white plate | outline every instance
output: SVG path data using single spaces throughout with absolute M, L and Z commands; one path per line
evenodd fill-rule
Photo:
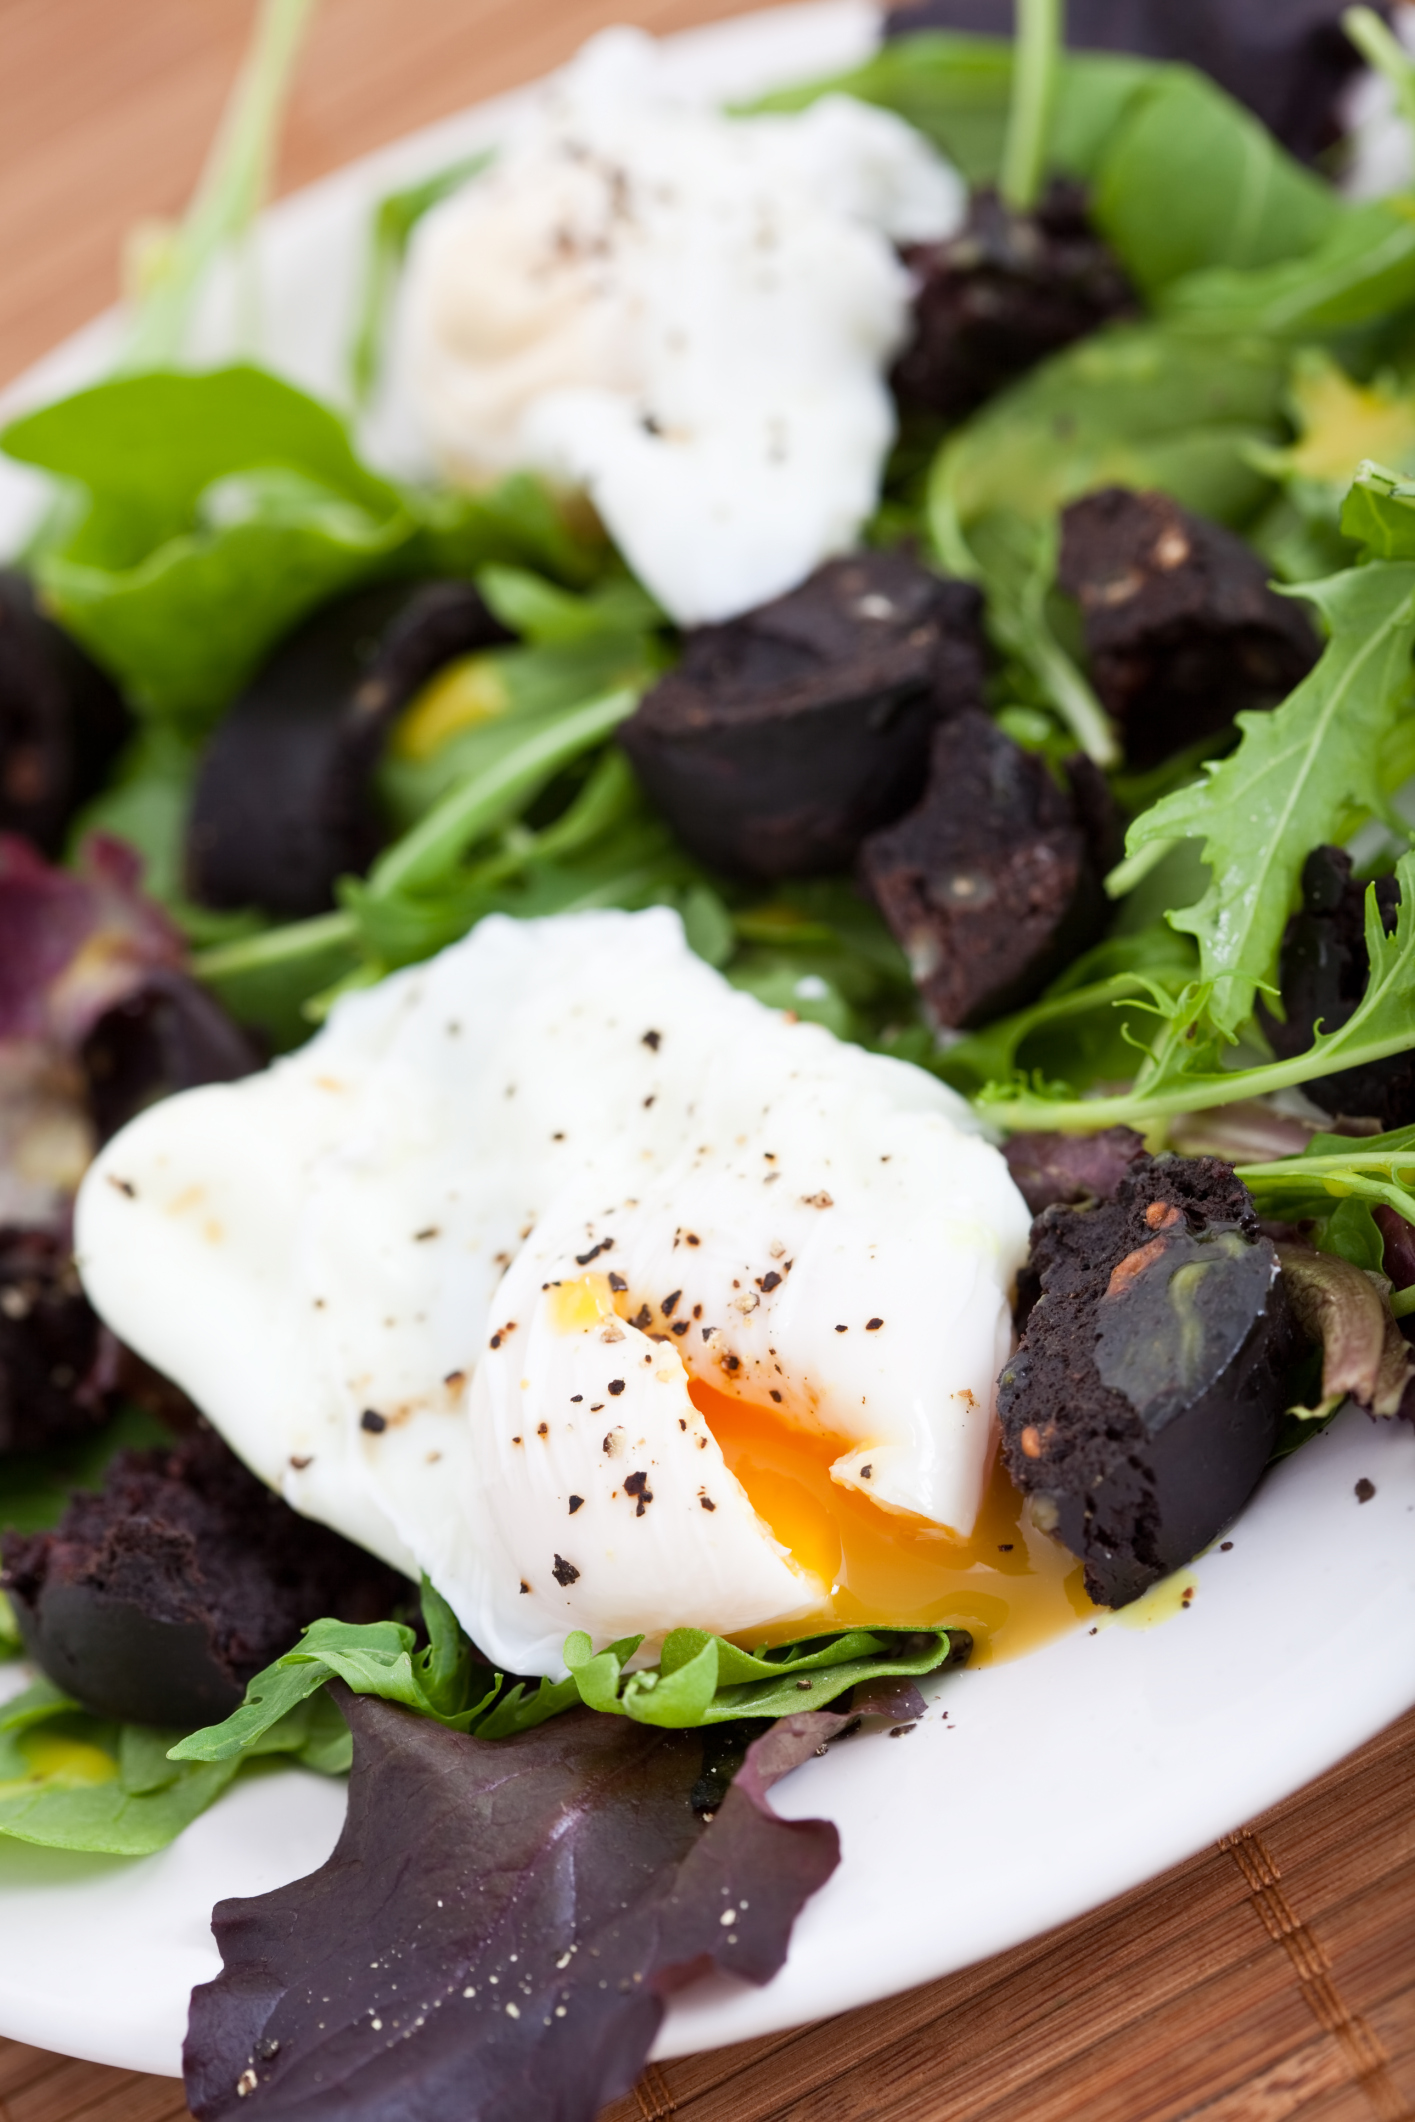
M 912 1736 L 859 1738 L 797 1772 L 776 1794 L 784 1814 L 831 1816 L 843 1833 L 842 1866 L 798 1922 L 787 1966 L 765 1990 L 713 1979 L 675 2000 L 656 2051 L 662 2057 L 731 2043 L 863 2004 L 1009 1947 L 1156 1875 L 1301 1786 L 1415 1703 L 1415 1429 L 1350 1413 L 1270 1477 L 1235 1529 L 1230 1552 L 1213 1551 L 1185 1575 L 1198 1585 L 1191 1607 L 1148 1629 L 1107 1619 L 1019 1662 L 951 1677 Z M 219 1897 L 260 1893 L 317 1867 L 331 1851 L 343 1817 L 343 1788 L 295 1769 L 244 1778 L 166 1853 L 141 1861 L 69 1857 L 0 1839 L 0 2034 L 114 2065 L 176 2074 L 190 1986 L 217 1972 L 208 1912 Z M 309 387 L 334 392 L 357 281 L 358 241 L 370 200 L 493 137 L 513 99 L 503 99 L 358 164 L 280 207 L 264 231 L 270 361 Z M 851 63 L 871 47 L 876 17 L 860 0 L 829 0 L 694 32 L 673 42 L 686 74 L 704 93 L 730 98 Z M 7 402 L 34 402 L 98 373 L 114 331 L 106 319 L 33 371 Z M 34 498 L 19 474 L 0 476 L 0 545 L 13 542 Z M 207 321 L 210 345 L 220 347 L 220 301 Z M 13 1667 L 0 1669 L 0 1692 L 23 1683 Z M 1365 1505 L 1354 1494 L 1363 1477 L 1377 1488 Z

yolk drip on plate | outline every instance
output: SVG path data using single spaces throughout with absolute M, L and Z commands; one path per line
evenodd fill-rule
M 845 1441 L 788 1426 L 779 1416 L 693 1379 L 689 1391 L 755 1510 L 798 1563 L 832 1586 L 830 1606 L 821 1617 L 823 1627 L 866 1624 L 961 1625 L 975 1633 L 974 1665 L 1002 1661 L 1027 1653 L 1094 1615 L 1077 1560 L 1031 1524 L 999 1458 L 993 1468 L 981 1512 L 970 1538 L 961 1542 L 936 1527 L 882 1507 L 830 1480 L 829 1465 L 851 1447 Z M 799 1620 L 779 1633 L 785 1637 L 802 1633 Z

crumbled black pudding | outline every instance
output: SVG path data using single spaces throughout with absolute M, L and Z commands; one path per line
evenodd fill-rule
M 40 613 L 29 577 L 14 569 L 0 570 L 0 830 L 21 833 L 51 856 L 60 853 L 66 825 L 76 808 L 99 790 L 131 724 L 117 690 L 64 632 Z
M 1203 71 L 1254 112 L 1291 152 L 1308 161 L 1341 136 L 1341 94 L 1362 60 L 1340 27 L 1345 0 L 1165 0 L 1069 0 L 1064 15 L 1069 47 L 1135 53 L 1152 59 L 1182 61 Z M 929 28 L 1011 38 L 1014 32 L 1014 0 L 917 0 L 891 9 L 885 34 L 894 37 Z
M 972 193 L 964 228 L 943 242 L 910 246 L 903 255 L 915 278 L 914 336 L 895 366 L 890 382 L 901 407 L 957 421 L 1042 359 L 1138 306 L 1120 263 L 1089 227 L 1084 189 L 1072 182 L 1053 180 L 1034 212 L 1015 213 L 989 188 Z
M 680 665 L 653 687 L 618 736 L 649 796 L 691 853 L 723 874 L 765 880 L 848 869 L 864 837 L 917 802 L 926 774 L 930 736 L 941 715 L 982 700 L 985 669 L 979 594 L 970 586 L 930 574 L 903 552 L 867 552 L 820 567 L 801 587 L 732 621 L 688 633 Z
M 111 1409 L 117 1350 L 82 1293 L 68 1241 L 45 1229 L 0 1226 L 0 1454 L 34 1451 L 74 1440 L 100 1427 Z M 0 1480 L 0 1519 L 3 1515 L 3 1484 Z
M 1234 532 L 1181 508 L 1166 494 L 1111 487 L 1076 501 L 1063 512 L 1058 584 L 1079 603 L 1095 691 L 1120 728 L 1128 762 L 1142 769 L 1229 727 L 1238 710 L 1271 708 L 1285 697 L 1315 663 L 1320 646 L 1301 604 L 1268 588 L 1268 568 Z
M 1086 1589 L 1097 1603 L 1120 1607 L 1193 1557 L 1232 1520 L 1255 1487 L 1275 1443 L 1299 1343 L 1273 1244 L 1259 1230 L 1250 1198 L 1230 1166 L 1216 1159 L 1161 1157 L 1136 1163 L 1109 1202 L 1048 1208 L 1033 1225 L 1031 1258 L 1041 1286 L 1021 1346 L 1001 1376 L 999 1402 L 1006 1462 L 1014 1483 L 1032 1497 L 1034 1514 L 1085 1562 Z
M 370 789 L 373 771 L 393 719 L 435 672 L 453 658 L 510 638 L 467 582 L 384 585 L 346 597 L 321 611 L 286 640 L 226 714 L 202 761 L 192 801 L 186 845 L 187 888 L 199 903 L 224 910 L 255 906 L 277 918 L 307 917 L 331 908 L 336 879 L 365 871 L 385 836 Z
M 361 1624 L 389 1616 L 413 1596 L 406 1579 L 328 1529 L 299 1516 L 252 1475 L 213 1432 L 204 1429 L 171 1450 L 118 1453 L 100 1493 L 75 1493 L 57 1529 L 5 1538 L 3 1583 L 11 1598 L 28 1652 L 51 1680 L 100 1714 L 146 1724 L 193 1727 L 223 1718 L 240 1704 L 248 1680 L 292 1646 L 304 1627 L 324 1616 Z
M 1369 957 L 1365 936 L 1366 886 L 1353 879 L 1351 857 L 1337 846 L 1322 846 L 1307 857 L 1302 876 L 1302 908 L 1288 921 L 1281 952 L 1279 977 L 1285 1023 L 1260 1008 L 1263 1025 L 1276 1054 L 1283 1059 L 1309 1050 L 1318 1024 L 1329 1033 L 1347 1022 L 1363 997 L 1369 977 Z M 1406 1053 L 1304 1082 L 1303 1092 L 1332 1115 L 1378 1121 L 1383 1131 L 1415 1123 L 1415 1053 Z M 1376 905 L 1387 935 L 1395 931 L 1401 899 L 1399 882 L 1393 875 L 1375 880 Z
M 251 1039 L 204 988 L 188 975 L 171 967 L 151 969 L 134 991 L 98 1019 L 79 1054 L 87 1084 L 89 1106 L 100 1141 L 106 1141 L 144 1108 L 172 1094 L 209 1083 L 237 1080 L 259 1069 L 264 1058 Z
M 860 872 L 906 954 L 928 1014 L 939 1028 L 962 1028 L 984 1022 L 1030 1000 L 1068 961 L 1098 937 L 1107 913 L 1102 878 L 1117 855 L 1112 812 L 1102 776 L 1084 757 L 1068 762 L 1068 788 L 1059 787 L 1041 757 L 1024 751 L 980 709 L 969 709 L 946 720 L 934 734 L 927 787 L 917 809 L 865 841 Z

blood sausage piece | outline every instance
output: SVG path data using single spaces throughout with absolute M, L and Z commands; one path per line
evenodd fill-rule
M 1107 801 L 1101 776 L 1082 758 L 1069 763 L 1070 788 L 1059 787 L 1041 757 L 1024 751 L 979 708 L 949 718 L 934 735 L 928 782 L 921 803 L 897 824 L 871 836 L 862 850 L 861 871 L 908 960 L 929 1015 L 938 1028 L 963 1028 L 987 1021 L 1030 1000 L 1066 962 L 1098 937 L 1107 909 L 1101 880 L 1114 855 L 1106 829 Z
M 97 1713 L 135 1722 L 192 1728 L 221 1719 L 239 1705 L 249 1679 L 289 1649 L 309 1623 L 326 1615 L 360 1624 L 384 1618 L 413 1595 L 404 1578 L 328 1529 L 299 1516 L 249 1472 L 214 1433 L 204 1429 L 170 1451 L 122 1452 L 111 1463 L 101 1493 L 76 1493 L 54 1531 L 5 1538 L 3 1576 L 28 1652 L 52 1681 Z
M 1303 906 L 1288 922 L 1282 946 L 1279 976 L 1285 1023 L 1259 1005 L 1266 1033 L 1279 1059 L 1294 1056 L 1311 1048 L 1318 1023 L 1329 1033 L 1347 1022 L 1365 993 L 1370 969 L 1364 928 L 1367 887 L 1353 879 L 1351 857 L 1339 847 L 1323 845 L 1309 854 L 1302 875 Z M 1378 1121 L 1383 1131 L 1415 1123 L 1415 1053 L 1408 1052 L 1304 1082 L 1303 1092 L 1332 1115 Z M 1400 901 L 1399 881 L 1392 875 L 1375 880 L 1376 903 L 1387 935 L 1395 931 Z
M 278 918 L 304 918 L 330 909 L 337 878 L 365 871 L 383 839 L 369 784 L 388 729 L 400 711 L 436 671 L 453 658 L 508 638 L 470 583 L 440 581 L 415 585 L 395 583 L 356 593 L 324 609 L 290 636 L 232 706 L 206 751 L 197 779 L 188 828 L 186 858 L 188 888 L 199 903 L 221 909 L 257 907 Z
M 116 1348 L 82 1293 L 67 1237 L 49 1229 L 0 1226 L 0 1454 L 35 1451 L 81 1437 L 97 1429 L 111 1412 L 116 1374 Z M 3 1481 L 0 1477 L 0 1525 L 4 1522 Z
M 1099 1604 L 1123 1606 L 1196 1555 L 1232 1520 L 1252 1492 L 1272 1452 L 1300 1345 L 1272 1241 L 1261 1235 L 1248 1193 L 1229 1166 L 1216 1159 L 1161 1157 L 1136 1163 L 1108 1202 L 1048 1208 L 1033 1226 L 1031 1263 L 1041 1285 L 1021 1345 L 1000 1379 L 999 1408 L 1008 1472 L 1032 1500 L 1033 1515 L 1086 1563 L 1086 1589 Z
M 1080 606 L 1093 682 L 1103 703 L 1120 726 L 1128 762 L 1142 769 L 1227 728 L 1238 710 L 1272 708 L 1290 692 L 1316 661 L 1320 646 L 1301 605 L 1270 590 L 1267 567 L 1234 533 L 1182 508 L 1166 494 L 1111 487 L 1072 503 L 1063 513 L 1058 583 Z
M 99 789 L 130 728 L 130 718 L 115 687 L 64 632 L 40 613 L 30 579 L 18 570 L 0 568 L 0 831 L 20 833 L 46 853 L 57 855 L 72 813 Z
M 1137 307 L 1135 296 L 1116 258 L 1089 228 L 1081 186 L 1055 179 L 1034 212 L 1015 213 L 989 188 L 972 194 L 964 228 L 941 243 L 912 246 L 903 254 L 916 279 L 914 338 L 896 363 L 891 382 L 900 406 L 956 421 L 1048 355 Z
M 904 552 L 869 552 L 825 564 L 798 589 L 736 619 L 689 633 L 680 665 L 651 689 L 618 736 L 648 794 L 690 852 L 720 873 L 768 881 L 847 869 L 867 834 L 909 809 L 924 785 L 930 737 L 940 715 L 981 700 L 985 672 L 978 595 L 972 587 L 930 574 Z

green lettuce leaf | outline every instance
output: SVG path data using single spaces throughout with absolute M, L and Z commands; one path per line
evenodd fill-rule
M 1338 838 L 1351 811 L 1382 816 L 1388 808 L 1379 770 L 1379 748 L 1407 711 L 1415 635 L 1415 564 L 1387 562 L 1352 570 L 1301 590 L 1326 620 L 1330 641 L 1317 666 L 1283 705 L 1267 713 L 1240 713 L 1241 745 L 1194 784 L 1168 794 L 1130 826 L 1127 851 L 1189 838 L 1201 840 L 1212 879 L 1198 903 L 1173 913 L 1172 924 L 1200 941 L 1201 978 L 1211 986 L 1207 1008 L 1218 1031 L 1230 1035 L 1251 1016 L 1256 988 L 1271 981 L 1286 920 L 1294 904 L 1303 863 L 1313 848 Z
M 493 157 L 488 150 L 464 158 L 431 176 L 382 198 L 372 216 L 357 323 L 350 352 L 350 373 L 356 404 L 364 404 L 377 386 L 382 363 L 387 320 L 402 264 L 414 229 L 427 212 L 485 168 Z
M 1399 197 L 1349 208 L 1332 221 L 1320 243 L 1304 256 L 1246 271 L 1217 266 L 1190 274 L 1166 287 L 1159 301 L 1160 316 L 1187 332 L 1216 338 L 1252 332 L 1274 340 L 1322 339 L 1387 320 L 1415 304 L 1415 199 Z
M 1346 536 L 1359 542 L 1367 559 L 1390 561 L 1415 561 L 1415 482 L 1381 464 L 1363 461 L 1341 507 L 1341 529 Z
M 919 1677 L 967 1656 L 972 1640 L 963 1630 L 854 1629 L 752 1653 L 702 1631 L 678 1629 L 666 1638 L 658 1666 L 630 1673 L 625 1670 L 643 1638 L 626 1638 L 595 1654 L 590 1637 L 577 1631 L 566 1642 L 567 1680 L 511 1683 L 477 1662 L 449 1607 L 424 1578 L 422 1597 L 429 1644 L 418 1652 L 413 1630 L 391 1621 L 362 1627 L 326 1620 L 313 1624 L 295 1648 L 250 1682 L 245 1703 L 226 1721 L 175 1743 L 170 1756 L 176 1762 L 230 1763 L 263 1745 L 291 1714 L 336 1677 L 354 1692 L 393 1701 L 459 1731 L 494 1739 L 527 1730 L 577 1705 L 675 1730 L 823 1707 L 855 1684 Z
M 0 437 L 5 453 L 85 490 L 87 504 L 61 512 L 60 527 L 35 556 L 36 576 L 59 617 L 145 712 L 199 732 L 246 682 L 273 645 L 316 605 L 379 572 L 413 536 L 417 524 L 397 490 L 362 467 L 337 416 L 305 394 L 255 367 L 237 366 L 204 374 L 154 373 L 119 378 L 11 422 Z
M 165 1847 L 218 1798 L 248 1757 L 283 1755 L 329 1775 L 347 1771 L 350 1755 L 349 1733 L 333 1704 L 322 1697 L 293 1706 L 289 1714 L 262 1732 L 240 1758 L 190 1763 L 168 1758 L 178 1733 L 115 1723 L 90 1715 L 43 1678 L 0 1706 L 0 1835 L 48 1847 L 123 1856 L 145 1856 Z

